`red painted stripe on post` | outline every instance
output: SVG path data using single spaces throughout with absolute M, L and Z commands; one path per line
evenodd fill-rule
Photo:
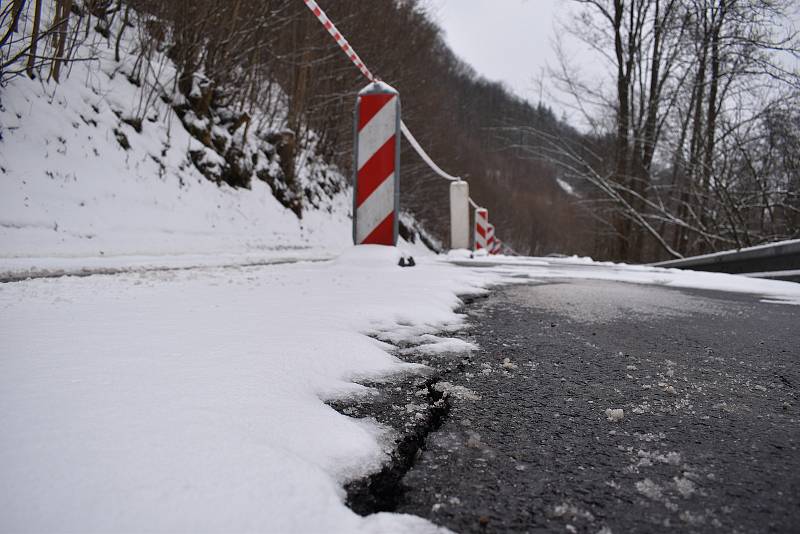
M 361 131 L 368 122 L 390 101 L 397 96 L 393 94 L 389 94 L 381 93 L 380 94 L 366 95 L 360 97 L 359 119 L 358 130 Z
M 358 187 L 356 203 L 358 208 L 393 172 L 396 160 L 396 136 L 394 135 L 358 170 Z
M 394 212 L 392 212 L 363 240 L 362 244 L 390 244 L 393 242 L 394 234 Z
M 482 237 L 486 238 L 486 230 L 483 226 L 477 225 L 476 229 L 477 231 L 481 236 Z

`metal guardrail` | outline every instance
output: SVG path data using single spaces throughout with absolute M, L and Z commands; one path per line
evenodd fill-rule
M 777 242 L 736 250 L 709 254 L 651 264 L 658 267 L 674 268 L 727 273 L 763 278 L 767 278 L 800 282 L 800 239 Z

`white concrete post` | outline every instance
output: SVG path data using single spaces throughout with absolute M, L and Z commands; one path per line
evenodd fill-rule
M 468 249 L 470 245 L 469 187 L 467 181 L 451 181 L 450 188 L 450 209 L 451 231 L 451 238 L 450 249 Z

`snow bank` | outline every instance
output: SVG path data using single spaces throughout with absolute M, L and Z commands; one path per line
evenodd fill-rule
M 202 176 L 188 160 L 188 150 L 199 144 L 178 124 L 144 121 L 142 135 L 118 120 L 117 113 L 124 113 L 137 102 L 136 88 L 122 75 L 95 71 L 92 63 L 75 64 L 73 74 L 57 87 L 18 77 L 4 91 L 0 122 L 6 128 L 0 146 L 0 254 L 1 258 L 38 257 L 73 257 L 152 256 L 272 251 L 302 247 L 340 250 L 350 243 L 349 195 L 343 193 L 333 200 L 330 213 L 307 210 L 302 221 L 275 200 L 267 184 L 254 179 L 251 190 L 218 186 Z M 123 132 L 131 147 L 126 151 L 115 138 L 115 130 Z M 86 85 L 86 77 L 92 75 L 92 85 Z
M 114 59 L 114 48 L 95 32 L 74 52 L 84 60 L 69 64 L 70 75 L 57 84 L 17 76 L 4 88 L 0 105 L 0 280 L 15 280 L 27 277 L 229 265 L 249 265 L 301 259 L 330 259 L 351 246 L 352 190 L 337 169 L 314 154 L 315 133 L 297 155 L 297 181 L 308 197 L 301 218 L 276 200 L 270 185 L 254 177 L 250 189 L 238 189 L 210 181 L 199 172 L 191 154 L 203 153 L 206 160 L 221 160 L 221 156 L 189 134 L 170 104 L 186 100 L 179 92 L 169 93 L 176 75 L 174 63 L 157 51 L 152 61 L 156 67 L 135 84 L 139 28 L 124 31 L 119 62 Z M 246 139 L 239 129 L 234 136 L 246 154 L 255 156 L 268 129 L 283 127 L 264 120 L 266 131 L 251 131 Z M 422 243 L 400 242 L 416 256 L 432 254 Z M 410 214 L 403 213 L 401 218 L 414 232 L 424 233 Z M 280 167 L 276 160 L 265 161 L 262 152 L 258 165 Z M 29 32 L 30 22 L 23 16 L 21 27 Z M 252 110 L 254 123 L 261 123 L 258 110 Z M 187 111 L 184 122 L 192 125 L 192 111 Z
M 35 280 L 0 285 L 0 396 L 4 405 L 0 417 L 0 531 L 117 531 L 422 532 L 433 527 L 420 519 L 389 514 L 362 519 L 343 505 L 342 482 L 377 468 L 386 455 L 385 432 L 374 424 L 345 417 L 319 400 L 365 391 L 350 379 L 415 371 L 419 367 L 403 363 L 362 333 L 393 326 L 397 332 L 431 331 L 464 319 L 453 311 L 460 302 L 456 294 L 478 292 L 493 277 L 422 258 L 415 268 L 399 268 L 391 261 L 398 251 L 367 247 L 349 251 L 336 261 L 253 268 L 213 269 Z
M 103 267 L 119 265 L 130 257 L 163 265 L 154 259 L 178 257 L 247 254 L 269 259 L 311 249 L 323 257 L 339 252 L 351 244 L 351 191 L 347 188 L 325 199 L 314 198 L 318 208 L 308 206 L 301 219 L 275 199 L 269 185 L 255 178 L 250 189 L 236 189 L 208 181 L 192 162 L 190 152 L 221 158 L 188 133 L 164 98 L 180 100 L 181 96 L 161 93 L 174 85 L 175 67 L 165 56 L 156 53 L 150 78 L 135 84 L 131 82 L 137 59 L 137 28 L 127 30 L 121 43 L 121 61 L 115 61 L 113 46 L 95 33 L 74 52 L 84 60 L 73 63 L 59 85 L 16 76 L 3 90 L 0 105 L 0 272 L 24 272 L 35 268 L 69 270 L 76 264 L 75 258 L 87 258 L 86 264 L 99 261 Z M 347 182 L 332 165 L 321 170 L 311 147 L 300 150 L 298 176 L 302 186 L 320 171 L 343 184 Z M 260 142 L 252 131 L 244 145 Z M 24 16 L 20 26 L 29 31 L 30 22 Z
M 587 279 L 604 280 L 643 284 L 652 284 L 670 287 L 743 293 L 762 296 L 765 302 L 800 305 L 800 283 L 752 278 L 741 275 L 661 268 L 648 266 L 620 264 L 609 262 L 596 262 L 588 258 L 571 257 L 567 258 L 494 256 L 469 259 L 458 257 L 449 257 L 442 260 L 462 266 L 479 267 L 506 276 L 506 280 L 520 282 L 520 276 L 526 276 L 532 279 Z

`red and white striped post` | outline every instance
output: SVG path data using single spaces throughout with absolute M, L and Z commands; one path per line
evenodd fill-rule
M 475 211 L 475 250 L 478 251 L 487 249 L 488 219 L 488 210 L 484 208 L 477 208 Z
M 398 92 L 384 82 L 372 82 L 358 94 L 355 116 L 355 183 L 353 229 L 353 238 L 356 245 L 367 244 L 396 245 L 398 233 L 400 132 L 400 101 Z
M 493 224 L 488 224 L 486 239 L 486 249 L 488 253 L 492 254 L 495 246 L 495 228 Z
M 494 246 L 491 252 L 492 255 L 496 255 L 500 253 L 501 251 L 502 245 L 502 241 L 496 238 L 495 237 Z

